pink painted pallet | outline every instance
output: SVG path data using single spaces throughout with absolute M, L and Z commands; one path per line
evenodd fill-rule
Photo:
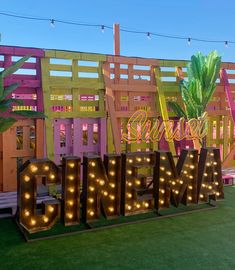
M 12 107 L 12 110 L 26 110 L 43 112 L 43 100 L 41 82 L 41 67 L 40 60 L 44 55 L 44 51 L 40 49 L 29 48 L 25 48 L 6 46 L 0 46 L 0 70 L 9 67 L 22 57 L 27 55 L 31 56 L 28 61 L 24 63 L 22 67 L 16 72 L 12 75 L 8 76 L 4 81 L 4 85 L 8 86 L 14 83 L 19 83 L 20 85 L 12 94 L 10 97 L 15 99 L 19 99 L 23 100 L 24 104 L 20 106 L 16 104 Z M 21 118 L 20 116 L 16 116 L 17 119 Z

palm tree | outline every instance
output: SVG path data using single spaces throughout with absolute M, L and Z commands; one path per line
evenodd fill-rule
M 178 117 L 183 117 L 188 120 L 193 118 L 198 119 L 202 117 L 211 98 L 216 88 L 216 81 L 219 76 L 220 67 L 221 63 L 221 58 L 216 51 L 212 51 L 208 56 L 204 56 L 199 52 L 191 57 L 191 61 L 188 63 L 187 67 L 188 81 L 182 79 L 179 86 L 182 99 L 184 104 L 184 108 L 181 108 L 177 102 L 169 101 L 168 103 L 171 108 Z
M 4 87 L 4 78 L 12 74 L 18 70 L 31 56 L 25 56 L 16 62 L 11 66 L 7 68 L 0 72 L 0 133 L 1 133 L 5 131 L 11 127 L 17 120 L 13 117 L 7 117 L 1 116 L 1 113 L 3 113 L 7 111 L 12 104 L 12 103 L 16 103 L 22 106 L 23 102 L 24 101 L 11 98 L 7 97 L 20 85 L 17 83 L 11 84 L 10 86 L 6 87 Z M 15 114 L 31 118 L 34 117 L 44 117 L 44 114 L 40 112 L 31 111 L 27 111 L 21 110 L 23 111 L 19 111 L 9 112 L 14 115 Z

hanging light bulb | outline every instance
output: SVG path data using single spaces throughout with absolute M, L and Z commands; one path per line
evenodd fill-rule
M 53 19 L 51 19 L 50 23 L 51 27 L 53 27 L 54 29 L 55 25 L 55 20 Z
M 150 32 L 147 32 L 147 37 L 150 41 L 151 40 L 151 36 Z
M 225 41 L 225 47 L 228 48 L 228 41 Z
M 101 32 L 104 33 L 105 27 L 104 25 L 101 25 Z
M 188 38 L 188 44 L 190 47 L 191 43 L 191 38 Z

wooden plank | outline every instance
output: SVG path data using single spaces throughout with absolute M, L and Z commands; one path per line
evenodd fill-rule
M 54 64 L 50 64 L 49 66 L 49 70 L 52 71 L 65 71 L 69 72 L 72 71 L 72 66 L 70 65 Z
M 129 84 L 111 84 L 110 86 L 113 91 L 125 91 L 142 92 L 151 92 L 156 93 L 156 90 L 154 86 L 152 85 L 147 85 L 141 86 L 137 84 L 127 85 Z
M 169 119 L 167 107 L 165 98 L 164 93 L 162 89 L 162 85 L 160 77 L 160 70 L 159 68 L 155 68 L 154 71 L 155 71 L 155 75 L 157 84 L 156 88 L 157 90 L 158 96 L 161 112 L 162 118 L 164 122 L 165 120 L 164 124 L 167 122 L 165 121 L 169 121 Z M 176 152 L 174 144 L 174 142 L 168 142 L 170 151 L 171 151 L 173 156 L 176 156 Z M 165 124 L 166 132 L 167 136 L 169 136 L 168 130 Z
M 104 73 L 104 78 L 106 89 L 106 100 L 108 111 L 111 121 L 112 132 L 115 149 L 116 153 L 119 154 L 121 153 L 121 145 L 120 130 L 118 129 L 117 120 L 115 114 L 114 96 L 112 88 L 110 84 L 109 66 L 108 63 L 104 63 L 103 65 Z

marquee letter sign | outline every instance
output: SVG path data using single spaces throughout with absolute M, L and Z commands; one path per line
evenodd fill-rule
M 80 168 L 81 162 L 80 158 L 76 157 L 66 157 L 62 159 L 62 165 L 63 169 L 62 180 L 62 213 L 64 224 L 66 226 L 74 224 L 79 224 L 80 222 Z
M 105 155 L 105 167 L 100 156 L 84 156 L 83 161 L 83 180 L 84 178 L 83 187 L 83 222 L 89 222 L 93 220 L 97 220 L 100 216 L 101 209 L 105 217 L 109 217 L 116 216 L 120 214 L 120 175 L 121 161 L 119 155 L 115 155 L 109 156 Z
M 69 226 L 84 223 L 91 223 L 99 219 L 102 215 L 107 219 L 114 219 L 121 215 L 126 216 L 153 211 L 169 208 L 172 203 L 176 208 L 180 203 L 187 204 L 207 203 L 210 199 L 220 199 L 224 197 L 222 180 L 220 154 L 219 149 L 211 148 L 201 149 L 200 158 L 196 149 L 183 149 L 176 166 L 171 152 L 167 151 L 145 152 L 105 155 L 103 162 L 100 156 L 94 155 L 84 156 L 82 165 L 79 157 L 65 157 L 62 161 L 62 196 L 61 203 L 55 199 L 43 202 L 41 212 L 38 212 L 36 200 L 37 183 L 40 179 L 45 185 L 61 183 L 59 170 L 55 164 L 47 159 L 41 160 L 32 160 L 25 163 L 19 172 L 18 195 L 18 202 L 19 224 L 26 232 L 33 233 L 50 229 L 56 222 L 60 216 L 65 226 Z M 80 178 L 81 164 L 83 168 L 83 175 L 82 184 Z M 83 188 L 80 190 L 80 183 Z
M 43 160 L 35 160 L 27 161 L 23 166 L 19 174 L 18 193 L 19 222 L 25 229 L 31 233 L 50 229 L 54 225 L 58 218 L 60 214 L 60 203 L 54 199 L 47 201 L 42 202 L 42 214 L 37 214 L 36 204 L 37 188 L 37 181 L 41 180 L 46 185 L 54 184 L 59 182 L 58 169 L 54 163 L 49 160 L 45 159 Z

